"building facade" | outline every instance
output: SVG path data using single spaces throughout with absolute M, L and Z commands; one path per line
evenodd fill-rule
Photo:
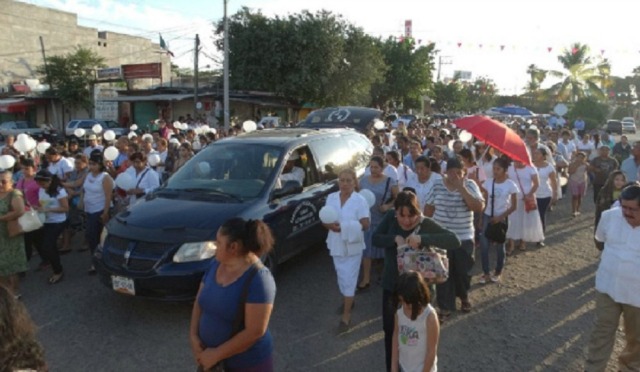
M 71 112 L 46 96 L 47 87 L 42 85 L 36 69 L 44 63 L 40 40 L 42 36 L 46 56 L 62 55 L 72 52 L 79 46 L 92 49 L 105 60 L 107 67 L 119 67 L 123 65 L 157 63 L 161 63 L 161 73 L 160 78 L 135 79 L 128 82 L 130 89 L 145 89 L 169 81 L 171 77 L 170 59 L 157 43 L 143 37 L 105 31 L 78 25 L 78 14 L 33 5 L 12 0 L 0 0 L 0 89 L 0 96 L 14 103 L 16 97 L 25 97 L 19 104 L 3 104 L 0 98 L 0 122 L 7 120 L 26 119 L 36 124 L 49 123 L 61 126 L 63 122 L 71 118 L 84 118 L 95 115 L 81 110 Z M 98 83 L 104 91 L 119 85 L 112 83 Z M 106 109 L 101 107 L 102 113 Z

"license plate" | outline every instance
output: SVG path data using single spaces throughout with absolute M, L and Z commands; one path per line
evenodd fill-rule
M 131 295 L 135 295 L 135 289 L 134 280 L 130 278 L 119 276 L 111 275 L 113 290 L 124 294 Z

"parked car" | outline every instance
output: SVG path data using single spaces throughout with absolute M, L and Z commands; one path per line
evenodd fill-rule
M 635 134 L 636 132 L 636 126 L 635 121 L 633 117 L 626 117 L 622 119 L 622 130 L 623 132 L 627 132 Z
M 100 124 L 103 129 L 103 132 L 107 130 L 113 130 L 115 133 L 117 138 L 121 136 L 129 134 L 129 129 L 121 127 L 117 122 L 109 120 L 89 119 L 76 119 L 68 122 L 65 129 L 65 135 L 68 137 L 76 137 L 74 131 L 80 128 L 84 129 L 89 134 L 93 133 L 92 129 L 96 124 Z
M 319 129 L 324 128 L 351 128 L 363 133 L 368 133 L 371 129 L 375 120 L 378 119 L 382 120 L 383 111 L 375 109 L 362 107 L 333 107 L 329 108 L 325 108 L 313 111 L 303 121 L 298 124 L 298 127 Z
M 195 296 L 203 274 L 209 267 L 216 252 L 216 231 L 228 218 L 261 219 L 271 227 L 275 236 L 275 249 L 262 259 L 274 273 L 278 264 L 326 240 L 326 232 L 320 222 L 318 214 L 328 194 L 337 190 L 337 175 L 344 167 L 355 168 L 358 175 L 362 175 L 372 153 L 372 145 L 365 136 L 353 130 L 336 129 L 276 128 L 248 133 L 214 142 L 201 151 L 190 160 L 161 187 L 109 221 L 93 260 L 102 283 L 115 291 L 137 296 L 175 300 L 188 300 Z M 291 180 L 278 188 L 278 180 L 289 155 L 296 151 L 300 158 L 295 162 L 306 172 L 303 185 Z
M 623 131 L 622 124 L 622 122 L 618 120 L 608 120 L 607 123 L 606 127 L 606 131 L 610 134 L 618 134 L 622 135 Z
M 26 133 L 38 141 L 46 140 L 52 143 L 56 141 L 58 136 L 57 131 L 49 126 L 45 125 L 38 127 L 28 121 L 7 121 L 0 124 L 0 140 L 4 141 L 4 138 L 9 135 L 17 136 L 22 133 Z

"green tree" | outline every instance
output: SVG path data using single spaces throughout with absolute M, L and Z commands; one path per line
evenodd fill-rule
M 439 112 L 445 113 L 452 112 L 457 112 L 461 110 L 463 101 L 463 91 L 461 86 L 456 82 L 454 81 L 449 83 L 439 82 L 434 83 L 432 96 L 434 101 L 433 107 Z
M 594 129 L 605 123 L 608 112 L 608 106 L 600 102 L 595 97 L 586 97 L 578 99 L 570 110 L 567 116 L 571 122 L 572 121 L 579 117 L 583 117 L 588 129 Z
M 91 49 L 81 47 L 77 47 L 74 51 L 64 55 L 55 55 L 46 58 L 46 65 L 37 66 L 37 72 L 45 77 L 44 81 L 52 87 L 52 94 L 57 98 L 67 107 L 75 109 L 80 108 L 85 109 L 90 116 L 93 112 L 93 103 L 91 91 L 91 85 L 95 80 L 95 69 L 105 67 L 104 59 Z
M 462 110 L 471 113 L 475 113 L 486 110 L 495 105 L 497 94 L 497 88 L 495 84 L 491 79 L 484 77 L 478 77 L 472 82 L 463 84 L 463 97 Z
M 309 102 L 321 105 L 362 105 L 371 102 L 370 91 L 371 85 L 382 78 L 385 66 L 375 40 L 356 27 L 328 11 L 313 13 L 306 11 L 284 17 L 269 18 L 245 7 L 232 16 L 229 21 L 229 42 L 230 88 L 241 90 L 260 90 L 272 92 L 297 104 Z M 219 23 L 216 32 L 218 49 L 223 50 L 223 24 Z
M 589 55 L 589 46 L 578 43 L 574 43 L 570 49 L 565 49 L 562 54 L 558 56 L 558 60 L 566 72 L 554 71 L 549 71 L 551 75 L 562 79 L 562 81 L 551 87 L 549 91 L 558 101 L 575 103 L 579 99 L 587 97 L 594 97 L 599 100 L 606 100 L 606 95 L 601 88 L 605 82 L 598 66 L 594 63 Z
M 433 91 L 433 84 L 434 58 L 436 52 L 434 42 L 424 46 L 416 47 L 415 41 L 411 38 L 406 38 L 398 41 L 390 37 L 379 43 L 387 69 L 383 81 L 373 86 L 373 105 L 384 108 L 401 107 L 405 110 L 412 108 L 421 108 L 423 96 L 431 95 Z
M 537 93 L 540 89 L 542 84 L 546 78 L 547 74 L 547 71 L 539 68 L 534 64 L 530 64 L 527 69 L 527 74 L 529 75 L 530 79 L 527 85 L 527 91 L 531 93 Z

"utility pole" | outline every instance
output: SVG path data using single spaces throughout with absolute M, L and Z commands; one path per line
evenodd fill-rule
M 53 85 L 49 72 L 48 64 L 46 59 L 45 48 L 43 38 L 44 37 L 40 36 L 39 37 L 41 48 L 42 55 L 45 68 L 45 72 L 47 76 L 47 80 L 49 80 L 49 86 L 50 92 L 53 92 Z M 57 113 L 54 101 L 52 98 L 51 102 L 53 115 L 54 117 L 54 127 L 57 127 L 58 122 Z M 65 129 L 63 128 L 57 128 L 60 129 Z
M 224 121 L 224 125 L 225 133 L 227 133 L 230 127 L 229 106 L 229 32 L 227 12 L 227 6 L 228 0 L 223 0 L 224 4 L 224 47 L 223 80 L 223 101 Z
M 451 65 L 452 63 L 451 57 L 449 56 L 439 56 L 438 63 L 437 82 L 441 81 L 440 80 L 441 74 L 441 66 L 444 65 Z
M 198 34 L 196 34 L 195 41 L 195 47 L 194 51 L 195 55 L 194 58 L 194 119 L 197 117 L 198 113 L 198 67 L 200 39 Z

